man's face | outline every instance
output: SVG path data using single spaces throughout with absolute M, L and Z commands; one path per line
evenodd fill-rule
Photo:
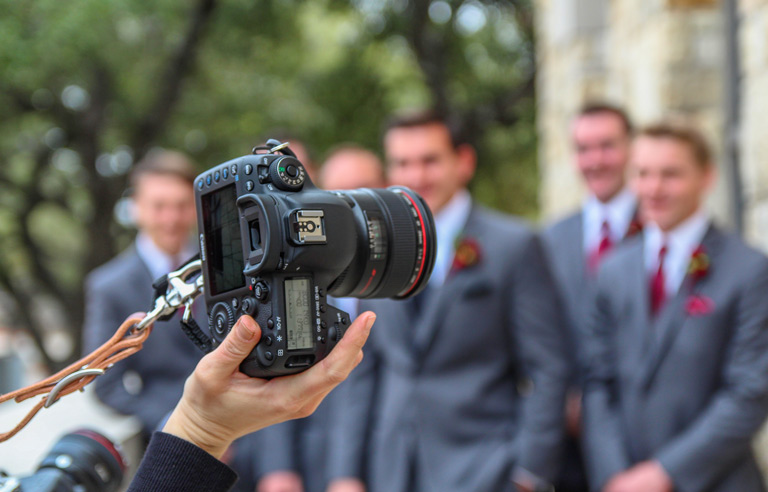
M 617 194 L 625 186 L 625 175 L 629 155 L 630 139 L 621 119 L 614 114 L 606 112 L 580 116 L 573 122 L 572 133 L 577 165 L 589 190 L 593 194 L 602 202 L 607 202 Z
M 339 153 L 327 160 L 323 165 L 320 172 L 320 183 L 324 189 L 333 190 L 344 190 L 360 188 L 380 188 L 385 186 L 381 164 L 376 157 L 362 152 L 348 151 Z
M 673 229 L 696 212 L 702 204 L 706 194 L 714 179 L 714 172 L 711 167 L 705 168 L 698 164 L 689 146 L 683 142 L 667 137 L 654 137 L 640 136 L 634 143 L 631 154 L 632 186 L 639 199 L 641 213 L 645 220 L 656 223 L 661 230 L 668 231 Z
M 473 149 L 466 145 L 454 148 L 452 144 L 449 131 L 444 125 L 436 123 L 415 127 L 395 128 L 387 132 L 384 142 L 390 184 L 410 187 L 423 197 L 433 213 L 437 213 L 448 203 L 455 193 L 466 186 L 474 173 L 475 165 L 475 155 Z
M 191 184 L 176 176 L 160 174 L 148 174 L 140 177 L 134 191 L 135 219 L 140 230 L 147 234 L 158 247 L 168 254 L 173 255 L 179 253 L 189 240 L 190 233 L 196 222 L 196 214 L 193 188 Z

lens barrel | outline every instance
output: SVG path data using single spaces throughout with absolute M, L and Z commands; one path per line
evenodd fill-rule
M 349 266 L 329 288 L 329 293 L 337 297 L 384 298 L 405 299 L 418 294 L 429 280 L 436 257 L 436 234 L 433 216 L 423 199 L 410 189 L 403 187 L 391 187 L 386 189 L 361 189 L 336 193 L 355 203 L 357 207 L 358 248 L 356 256 Z
M 126 469 L 125 461 L 116 446 L 108 439 L 95 431 L 87 430 L 79 430 L 62 437 L 54 446 L 42 462 L 38 470 L 57 469 L 69 476 L 71 480 L 85 492 L 116 492 L 120 486 Z

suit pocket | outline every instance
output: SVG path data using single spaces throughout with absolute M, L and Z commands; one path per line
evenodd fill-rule
M 462 295 L 462 299 L 467 300 L 485 297 L 491 294 L 493 289 L 491 282 L 487 279 L 479 279 L 469 284 L 464 290 Z

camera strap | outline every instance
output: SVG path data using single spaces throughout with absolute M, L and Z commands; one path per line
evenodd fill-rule
M 177 270 L 154 282 L 155 296 L 152 309 L 143 317 L 132 316 L 124 321 L 113 336 L 96 350 L 53 375 L 37 383 L 0 396 L 0 403 L 13 400 L 18 403 L 39 395 L 45 395 L 32 408 L 16 427 L 5 433 L 0 433 L 0 442 L 6 441 L 21 431 L 42 408 L 50 407 L 61 397 L 82 389 L 117 362 L 132 355 L 140 350 L 151 332 L 154 321 L 168 320 L 181 308 L 186 308 L 181 322 L 183 330 L 192 341 L 205 352 L 209 352 L 213 346 L 213 341 L 199 327 L 192 316 L 192 308 L 194 301 L 203 291 L 203 277 L 199 274 L 202 268 L 202 263 L 196 255 Z
M 42 408 L 50 407 L 61 397 L 82 389 L 115 363 L 141 350 L 144 342 L 151 332 L 151 324 L 139 330 L 138 325 L 143 319 L 139 317 L 129 317 L 122 324 L 112 338 L 88 355 L 51 376 L 37 383 L 0 396 L 0 404 L 13 399 L 18 403 L 39 395 L 44 395 L 42 399 L 30 410 L 17 426 L 5 433 L 0 433 L 0 442 L 6 441 L 21 431 Z

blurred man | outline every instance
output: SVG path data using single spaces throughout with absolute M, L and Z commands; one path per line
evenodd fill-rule
M 565 305 L 569 331 L 572 383 L 566 412 L 568 439 L 563 471 L 557 483 L 557 490 L 564 492 L 579 492 L 587 489 L 579 443 L 581 398 L 579 377 L 581 364 L 579 357 L 592 301 L 589 287 L 593 282 L 599 262 L 620 242 L 637 231 L 639 223 L 636 217 L 636 198 L 626 185 L 632 126 L 627 114 L 620 108 L 605 103 L 589 103 L 582 108 L 572 123 L 571 130 L 576 165 L 589 193 L 581 209 L 548 227 L 542 234 L 553 274 Z
M 631 154 L 632 182 L 647 222 L 642 235 L 623 245 L 601 265 L 597 281 L 597 297 L 590 329 L 584 399 L 585 447 L 593 490 L 605 492 L 737 491 L 756 492 L 765 490 L 750 444 L 768 411 L 768 259 L 742 242 L 735 234 L 726 234 L 714 225 L 702 205 L 716 175 L 707 144 L 696 131 L 663 124 L 640 131 Z
M 190 234 L 197 223 L 192 182 L 196 175 L 194 166 L 182 153 L 169 151 L 154 151 L 136 166 L 131 176 L 135 222 L 139 231 L 133 246 L 89 275 L 86 282 L 86 319 L 84 331 L 84 351 L 89 353 L 110 338 L 121 323 L 133 312 L 149 310 L 153 301 L 153 280 L 177 268 L 197 252 Z M 121 413 L 138 416 L 148 436 L 152 432 L 180 398 L 186 377 L 191 373 L 202 354 L 180 329 L 178 318 L 167 322 L 156 323 L 152 334 L 141 351 L 116 365 L 96 381 L 96 393 L 102 401 Z
M 258 437 L 266 446 L 268 442 L 290 442 L 292 447 L 291 452 L 283 453 L 285 460 L 282 464 L 271 462 L 275 472 L 264 477 L 259 484 L 259 492 L 289 491 L 321 492 L 325 490 L 330 478 L 328 471 L 330 453 L 328 452 L 335 418 L 344 420 L 344 404 L 334 391 L 317 409 L 310 417 L 273 426 L 259 432 Z M 332 148 L 319 171 L 318 180 L 321 187 L 330 190 L 354 189 L 364 187 L 378 188 L 385 186 L 382 162 L 374 153 L 357 144 L 343 144 Z M 358 314 L 358 299 L 352 298 L 334 299 L 329 297 L 329 303 L 349 314 L 351 320 Z
M 385 186 L 385 180 L 383 166 L 378 156 L 366 148 L 353 144 L 343 144 L 332 149 L 328 154 L 319 172 L 319 185 L 323 188 L 329 190 L 346 190 L 366 187 L 371 188 L 377 188 Z
M 390 183 L 410 187 L 422 195 L 435 215 L 438 245 L 435 270 L 425 291 L 415 298 L 400 302 L 386 300 L 362 301 L 360 308 L 372 310 L 378 314 L 377 330 L 372 334 L 362 362 L 343 389 L 345 405 L 332 449 L 332 491 L 364 491 L 363 479 L 366 475 L 370 491 L 403 492 L 438 491 L 511 491 L 514 476 L 525 491 L 553 480 L 559 465 L 567 365 L 564 360 L 559 309 L 539 242 L 527 226 L 474 204 L 466 188 L 475 171 L 475 149 L 460 140 L 443 119 L 431 113 L 417 113 L 393 120 L 386 131 L 384 143 Z

